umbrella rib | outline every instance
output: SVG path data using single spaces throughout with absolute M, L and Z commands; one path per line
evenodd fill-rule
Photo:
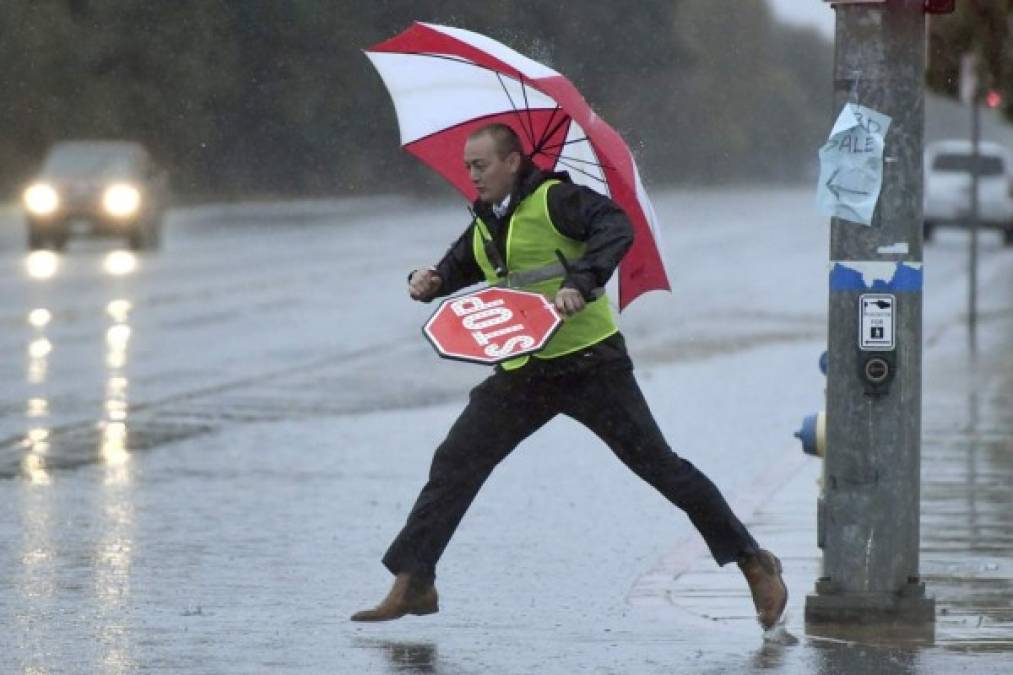
M 545 136 L 545 140 L 550 139 L 569 119 L 564 115 L 556 124 Z M 542 148 L 537 148 L 532 151 L 532 156 L 536 154 L 541 153 L 548 155 L 548 153 L 544 153 Z M 559 108 L 558 103 L 556 108 Z
M 599 159 L 597 154 L 595 155 L 595 159 L 584 159 L 580 157 L 574 157 L 570 155 L 564 155 L 561 150 L 554 152 L 543 152 L 541 153 L 547 157 L 554 157 L 557 159 L 564 159 L 571 162 L 578 162 L 581 164 L 587 164 L 601 168 L 613 168 Z
M 475 62 L 465 58 L 446 54 L 441 54 L 422 52 L 413 52 L 408 51 L 404 52 L 393 52 L 399 54 L 413 56 L 418 56 L 441 59 L 457 62 L 496 72 L 490 67 L 475 63 Z
M 581 138 L 565 141 L 561 143 L 555 143 L 546 145 L 541 149 L 544 150 L 550 148 L 560 148 L 570 144 L 586 141 L 591 141 L 587 136 Z
M 607 186 L 609 182 L 605 179 L 595 175 L 578 167 L 568 163 L 565 160 L 557 158 L 558 163 L 585 176 L 598 181 Z
M 555 120 L 556 113 L 561 110 L 560 106 L 557 104 L 553 110 L 548 121 L 547 122 L 537 143 L 533 148 L 530 156 L 532 157 L 542 151 L 544 143 L 548 140 L 549 136 L 547 134 L 549 128 L 551 127 Z
M 503 91 L 510 103 L 511 107 L 518 118 L 523 131 L 528 137 L 528 139 L 533 145 L 534 141 L 533 135 L 524 124 L 524 119 L 514 102 L 506 87 L 501 74 L 494 71 Z
M 558 160 L 562 160 L 584 164 L 602 169 L 614 169 L 611 166 L 604 164 L 599 161 L 590 160 L 564 155 L 560 153 L 542 153 L 550 157 L 554 157 Z
M 534 127 L 529 103 L 524 82 L 524 78 L 523 74 L 519 72 L 519 80 L 520 82 L 525 105 L 525 110 L 527 114 L 529 128 L 530 130 L 530 140 L 533 146 L 535 141 L 534 138 Z

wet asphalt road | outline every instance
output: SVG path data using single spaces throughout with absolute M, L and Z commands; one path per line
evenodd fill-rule
M 418 331 L 432 308 L 406 302 L 405 271 L 434 260 L 467 221 L 461 206 L 374 199 L 193 208 L 172 213 L 161 252 L 130 257 L 110 242 L 74 242 L 64 256 L 26 256 L 15 213 L 0 216 L 0 374 L 5 384 L 0 404 L 0 646 L 5 673 L 238 672 L 635 672 L 723 672 L 770 668 L 786 672 L 836 672 L 833 658 L 763 659 L 763 642 L 728 641 L 631 607 L 627 595 L 644 573 L 691 530 L 683 517 L 624 470 L 588 433 L 566 420 L 554 421 L 499 468 L 471 509 L 440 568 L 441 615 L 380 626 L 349 625 L 346 615 L 381 596 L 389 581 L 378 560 L 422 484 L 431 454 L 483 370 L 437 359 Z M 796 449 L 791 435 L 801 415 L 819 407 L 823 381 L 815 365 L 825 334 L 826 223 L 812 210 L 809 190 L 670 193 L 657 198 L 675 295 L 655 294 L 635 303 L 622 319 L 643 387 L 672 445 L 704 469 L 742 509 L 758 508 L 756 494 L 777 492 L 768 468 Z M 945 232 L 927 254 L 926 346 L 945 342 L 962 304 L 963 238 Z M 982 283 L 1010 278 L 1010 255 L 983 236 Z

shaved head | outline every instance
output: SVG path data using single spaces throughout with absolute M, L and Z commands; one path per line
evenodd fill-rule
M 523 156 L 523 145 L 518 135 L 513 128 L 506 124 L 500 123 L 494 123 L 479 128 L 471 133 L 467 139 L 470 140 L 486 135 L 492 139 L 497 153 L 500 159 L 506 159 L 511 153 L 516 152 Z

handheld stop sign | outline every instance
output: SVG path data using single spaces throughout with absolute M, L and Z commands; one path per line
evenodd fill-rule
M 449 298 L 443 301 L 423 328 L 423 333 L 441 357 L 489 365 L 541 351 L 562 324 L 562 319 L 551 302 L 542 294 L 505 288 L 490 287 L 471 294 Z

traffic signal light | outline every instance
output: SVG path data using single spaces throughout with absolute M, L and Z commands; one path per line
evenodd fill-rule
M 1002 103 L 1002 94 L 996 88 L 988 91 L 985 97 L 985 101 L 987 106 L 992 109 L 998 108 Z
M 951 13 L 955 11 L 955 4 L 956 0 L 924 0 L 924 12 L 931 14 L 940 14 Z

